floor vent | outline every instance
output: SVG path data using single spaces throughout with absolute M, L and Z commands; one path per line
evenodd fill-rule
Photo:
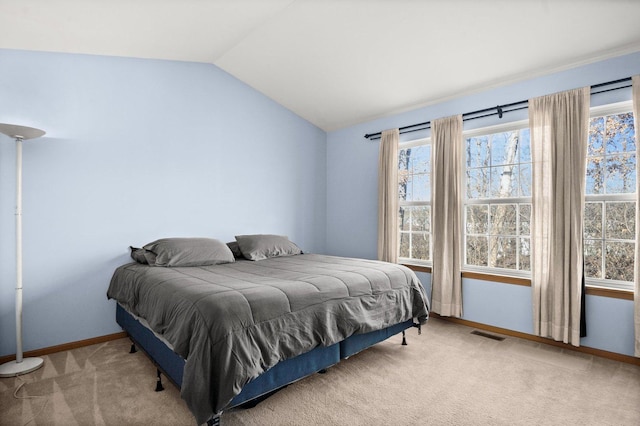
M 474 330 L 470 333 L 472 334 L 483 337 L 499 341 L 502 341 L 506 339 L 503 337 L 484 332 L 476 330 Z

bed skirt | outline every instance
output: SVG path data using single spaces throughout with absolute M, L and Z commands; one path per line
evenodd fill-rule
M 308 352 L 287 360 L 282 361 L 258 377 L 246 384 L 238 395 L 232 400 L 227 409 L 238 406 L 310 375 L 337 364 L 340 360 L 351 356 L 408 328 L 413 326 L 413 321 L 409 320 L 381 330 L 351 336 L 343 341 L 327 347 L 317 347 Z M 116 314 L 116 321 L 129 335 L 133 342 L 146 352 L 153 361 L 176 386 L 181 387 L 182 383 L 185 360 L 175 353 L 148 328 L 121 306 L 117 303 Z

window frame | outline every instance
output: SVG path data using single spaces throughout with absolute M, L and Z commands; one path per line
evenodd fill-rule
M 463 261 L 461 267 L 461 271 L 491 275 L 531 279 L 531 271 L 527 271 L 476 265 L 468 265 L 466 262 L 467 255 L 466 251 L 467 231 L 467 223 L 466 218 L 467 206 L 472 205 L 524 204 L 532 205 L 532 196 L 524 197 L 514 197 L 494 198 L 472 199 L 467 199 L 467 189 L 466 172 L 462 177 L 462 222 L 463 232 L 461 244 L 462 255 Z M 506 132 L 517 131 L 529 128 L 529 120 L 525 119 L 501 124 L 463 131 L 463 138 L 462 143 L 465 144 L 468 138 Z M 462 166 L 461 170 L 466 170 L 466 154 L 461 157 Z M 519 229 L 520 219 L 520 215 L 516 213 L 516 229 Z M 520 254 L 517 249 L 516 254 L 518 261 Z M 529 234 L 529 240 L 531 246 L 531 235 Z M 515 236 L 520 239 L 520 234 Z
M 613 103 L 592 107 L 590 109 L 590 118 L 633 112 L 633 102 L 630 100 L 621 102 Z M 637 196 L 636 192 L 630 193 L 602 194 L 586 194 L 586 184 L 585 187 L 585 206 L 587 202 L 600 202 L 604 203 L 604 209 L 606 212 L 606 202 L 637 202 L 636 198 Z M 630 282 L 603 278 L 593 278 L 585 276 L 585 284 L 590 287 L 607 288 L 612 289 L 633 291 L 634 286 L 634 282 Z M 620 239 L 612 238 L 606 239 L 604 233 L 606 216 L 602 214 L 602 226 L 603 234 L 601 239 L 604 247 L 604 242 L 609 241 L 617 241 Z M 634 129 L 636 137 L 636 161 L 638 161 L 638 129 Z M 602 261 L 602 271 L 605 271 L 605 256 L 603 252 Z M 637 173 L 637 165 L 636 168 L 636 180 L 640 177 Z M 632 241 L 636 246 L 637 251 L 637 240 Z M 638 214 L 638 209 L 636 204 L 636 214 Z M 619 240 L 626 242 L 631 240 Z M 588 157 L 584 160 L 588 161 Z
M 403 264 L 432 267 L 433 242 L 431 224 L 431 219 L 428 233 L 429 237 L 429 252 L 432 260 L 426 260 L 403 257 L 400 256 L 400 247 L 402 238 L 402 234 L 411 234 L 411 231 L 402 231 L 400 228 L 400 224 L 398 221 L 398 263 Z M 402 150 L 419 146 L 432 145 L 431 136 L 402 142 L 398 143 L 398 153 Z M 412 201 L 400 200 L 398 195 L 398 210 L 402 207 L 429 206 L 431 212 L 432 201 L 431 198 L 427 201 Z M 432 183 L 432 173 L 431 174 L 429 182 Z M 430 166 L 430 171 L 432 172 L 431 164 Z

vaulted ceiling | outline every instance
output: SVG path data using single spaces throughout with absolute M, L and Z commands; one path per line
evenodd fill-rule
M 0 0 L 0 48 L 91 54 L 201 62 L 214 64 L 321 128 L 327 131 L 517 81 L 640 50 L 640 0 L 321 0 Z

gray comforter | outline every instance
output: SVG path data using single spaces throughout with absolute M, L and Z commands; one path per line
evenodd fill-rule
M 170 343 L 176 353 L 186 359 L 181 393 L 199 424 L 203 423 L 226 407 L 244 385 L 279 362 L 306 352 L 320 345 L 326 346 L 339 342 L 353 334 L 377 330 L 410 319 L 422 323 L 428 317 L 428 301 L 424 289 L 412 270 L 402 266 L 383 262 L 308 254 L 203 267 L 153 267 L 134 263 L 121 266 L 115 271 L 106 296 L 116 300 L 132 313 L 147 320 L 151 328 Z

